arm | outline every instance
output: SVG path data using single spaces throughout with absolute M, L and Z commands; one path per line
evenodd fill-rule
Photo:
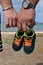
M 1 5 L 4 7 L 11 5 L 12 5 L 11 0 L 6 0 L 8 1 L 4 0 L 5 1 L 1 0 L 0 1 Z
M 11 0 L 3 0 L 5 1 L 1 0 L 0 1 L 0 2 L 3 8 L 4 9 L 9 6 L 12 6 L 12 4 Z
M 31 3 L 36 4 L 40 1 L 38 0 L 30 0 Z
M 0 4 L 1 4 L 1 0 L 0 0 Z

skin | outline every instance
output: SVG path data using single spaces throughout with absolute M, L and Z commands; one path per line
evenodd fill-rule
M 26 28 L 30 23 L 32 27 L 35 25 L 35 16 L 36 12 L 35 14 L 35 9 L 29 8 L 31 9 L 27 9 L 27 10 L 22 7 L 19 13 L 17 15 L 17 13 L 14 8 L 8 9 L 10 10 L 3 11 L 4 13 L 5 18 L 6 22 L 6 27 L 16 27 L 17 26 L 19 30 L 27 31 L 26 30 L 28 29 Z M 1 0 L 0 0 L 1 6 L 2 4 L 3 9 L 9 6 L 12 6 L 12 4 L 11 0 L 3 0 L 5 1 Z M 39 0 L 30 0 L 31 3 L 36 4 L 37 4 Z M 12 14 L 12 12 L 13 12 L 13 13 Z M 30 27 L 30 26 L 29 25 L 29 27 Z
M 17 25 L 17 13 L 14 8 L 10 8 L 9 10 L 3 11 L 6 23 L 6 26 L 7 28 L 10 27 L 8 28 L 12 27 L 16 27 Z M 3 9 L 7 8 L 5 7 L 13 6 L 11 0 L 3 0 L 5 1 L 1 0 L 0 1 Z
M 21 9 L 21 10 L 18 15 L 18 22 L 17 23 L 19 30 L 23 29 L 21 30 L 26 31 L 27 30 L 27 26 L 31 23 L 32 25 L 31 29 L 35 24 L 35 10 L 31 8 L 31 9 L 24 10 L 26 9 L 22 8 Z M 29 25 L 29 27 L 30 27 L 30 26 Z
M 18 20 L 17 25 L 19 30 L 23 29 L 21 30 L 26 31 L 27 31 L 27 25 L 30 29 L 31 28 L 36 24 L 35 21 L 35 16 L 36 14 L 35 9 L 29 8 L 31 9 L 27 9 L 27 10 L 22 7 L 18 15 Z M 36 4 L 37 4 L 39 0 L 30 0 L 31 3 Z M 31 25 L 32 26 L 29 25 L 30 23 Z
M 8 28 L 12 27 L 16 27 L 17 25 L 17 14 L 15 10 L 13 9 L 15 8 L 12 8 L 6 11 L 4 11 L 4 14 L 6 22 L 6 27 L 10 27 Z

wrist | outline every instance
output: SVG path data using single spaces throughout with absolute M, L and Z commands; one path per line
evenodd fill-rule
M 3 7 L 3 11 L 5 11 L 13 8 L 13 6 L 9 5 L 11 6 L 8 6 L 4 8 Z
M 12 4 L 11 0 L 6 0 L 8 1 L 4 0 L 5 1 L 1 0 L 1 4 L 3 9 L 5 9 L 7 7 L 12 6 Z
M 39 1 L 40 0 L 38 0 L 29 0 L 32 4 L 36 4 L 36 6 Z
M 3 10 L 7 10 L 8 9 L 13 8 L 12 4 L 8 4 L 10 5 L 2 5 Z
M 22 7 L 25 9 L 31 9 L 29 8 L 35 9 L 36 8 L 36 4 L 31 3 L 29 0 L 24 0 L 22 3 Z

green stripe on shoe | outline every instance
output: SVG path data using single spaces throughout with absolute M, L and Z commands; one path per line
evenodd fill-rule
M 21 38 L 23 37 L 24 33 L 21 31 L 17 31 L 16 33 L 16 37 Z M 20 33 L 23 35 L 18 35 Z
M 28 31 L 33 33 L 32 36 L 28 36 L 29 33 L 25 32 L 24 31 L 24 36 L 28 39 L 33 38 L 34 34 L 35 36 L 35 32 L 32 28 L 31 30 Z

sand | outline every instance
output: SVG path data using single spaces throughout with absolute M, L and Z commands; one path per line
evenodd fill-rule
M 28 54 L 28 55 L 24 53 L 23 48 L 22 46 L 22 49 L 20 51 L 16 52 L 12 49 L 12 46 L 14 35 L 13 33 L 11 34 L 4 33 L 6 34 L 2 34 L 3 48 L 3 52 L 0 52 L 0 65 L 43 65 L 43 33 L 37 33 L 36 40 L 35 48 L 33 52 L 34 53 Z

